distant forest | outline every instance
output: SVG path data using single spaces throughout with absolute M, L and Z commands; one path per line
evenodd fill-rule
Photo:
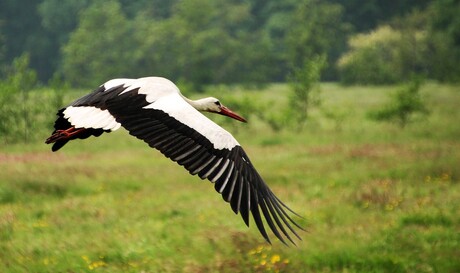
M 402 0 L 398 1 L 378 0 L 184 0 L 40 0 L 1 0 L 0 8 L 0 77 L 7 77 L 13 61 L 22 56 L 28 56 L 30 68 L 36 71 L 40 82 L 46 84 L 52 79 L 59 78 L 76 87 L 84 87 L 97 84 L 114 77 L 134 77 L 157 75 L 196 85 L 223 83 L 261 83 L 286 81 L 292 71 L 303 66 L 305 62 L 318 56 L 325 58 L 327 64 L 322 71 L 322 80 L 356 84 L 398 83 L 405 80 L 412 74 L 422 74 L 426 77 L 440 81 L 455 82 L 460 78 L 460 0 Z

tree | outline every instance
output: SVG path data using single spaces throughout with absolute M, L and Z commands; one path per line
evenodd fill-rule
M 165 19 L 170 17 L 174 6 L 179 0 L 138 0 L 134 1 L 130 0 L 119 0 L 123 10 L 129 18 L 133 18 L 142 13 L 150 18 L 157 20 Z
M 428 48 L 426 31 L 412 30 L 399 30 L 386 25 L 381 27 L 370 33 L 353 35 L 349 41 L 349 50 L 339 59 L 338 64 L 341 82 L 345 84 L 389 84 L 401 82 L 410 77 L 411 73 L 423 73 L 428 65 L 426 62 Z
M 79 14 L 80 12 L 88 7 L 90 2 L 87 0 L 43 0 L 38 7 L 38 12 L 41 18 L 41 24 L 46 32 L 48 33 L 49 38 L 47 42 L 46 62 L 49 67 L 50 71 L 49 75 L 45 78 L 41 78 L 43 82 L 49 80 L 53 73 L 60 73 L 58 68 L 60 67 L 62 59 L 62 54 L 61 47 L 67 43 L 70 35 L 76 28 L 78 24 Z
M 2 71 L 2 64 L 5 57 L 6 46 L 5 45 L 5 38 L 0 29 L 0 71 Z M 0 23 L 1 25 L 1 21 Z
M 434 78 L 442 81 L 453 82 L 460 82 L 460 68 L 458 64 L 460 63 L 460 21 L 459 17 L 460 11 L 460 0 L 435 0 L 430 7 L 431 14 L 430 19 L 430 34 L 432 41 L 432 51 L 429 57 L 432 69 L 431 72 Z
M 430 48 L 432 42 L 429 36 L 428 26 L 428 22 L 430 15 L 426 10 L 413 10 L 412 12 L 402 17 L 398 17 L 391 21 L 390 24 L 393 28 L 401 33 L 400 43 L 397 46 L 399 54 L 399 63 L 401 66 L 401 74 L 403 79 L 409 79 L 413 74 L 429 76 L 430 64 L 429 62 Z
M 388 26 L 383 26 L 370 33 L 366 34 L 358 34 L 351 37 L 349 41 L 349 46 L 350 50 L 339 59 L 338 64 L 340 72 L 340 78 L 342 83 L 349 84 L 357 83 L 362 84 L 387 84 L 401 81 L 401 68 L 398 64 L 399 54 L 397 48 L 401 38 L 401 33 Z
M 251 19 L 248 5 L 239 1 L 206 0 L 179 1 L 174 7 L 171 17 L 163 20 L 152 19 L 144 14 L 137 16 L 135 24 L 138 28 L 135 35 L 143 38 L 139 52 L 143 57 L 141 66 L 147 70 L 179 81 L 191 83 L 196 90 L 201 90 L 204 84 L 221 83 L 241 83 L 264 82 L 269 81 L 270 70 L 273 66 L 267 45 L 260 37 L 260 33 L 250 32 L 246 27 Z
M 131 22 L 125 17 L 118 2 L 114 1 L 107 2 L 96 2 L 81 14 L 79 23 L 77 29 L 71 34 L 68 42 L 63 48 L 63 58 L 62 67 L 65 78 L 73 85 L 93 87 L 111 78 L 136 76 L 134 72 L 136 69 L 136 50 L 139 46 L 137 41 L 134 36 Z
M 29 54 L 30 66 L 37 71 L 37 75 L 39 79 L 45 79 L 51 75 L 53 68 L 49 67 L 50 53 L 53 49 L 48 48 L 50 39 L 49 35 L 42 27 L 40 23 L 40 18 L 37 9 L 39 1 L 31 0 L 16 1 L 14 0 L 2 0 L 0 3 L 0 31 L 4 36 L 4 47 L 5 53 L 4 64 L 8 64 L 12 63 L 14 59 L 19 57 L 25 53 Z
M 309 60 L 306 60 L 302 67 L 296 68 L 289 76 L 289 81 L 291 92 L 288 98 L 288 106 L 282 108 L 278 111 L 257 111 L 259 118 L 266 122 L 273 130 L 278 131 L 285 128 L 298 130 L 302 130 L 306 124 L 312 107 L 320 104 L 320 84 L 321 72 L 324 68 L 326 64 L 326 60 L 325 56 L 316 56 Z M 259 105 L 258 108 L 263 108 L 270 109 L 270 105 Z
M 326 63 L 326 59 L 324 55 L 322 56 L 316 56 L 310 60 L 305 61 L 303 66 L 294 70 L 290 78 L 290 82 L 292 91 L 292 95 L 289 98 L 289 104 L 291 111 L 290 116 L 294 119 L 297 129 L 301 130 L 304 126 L 307 120 L 309 111 L 311 106 L 317 104 L 319 101 L 319 83 L 321 76 L 321 72 Z
M 29 68 L 30 57 L 27 53 L 16 59 L 6 70 L 7 77 L 0 84 L 0 134 L 3 142 L 18 142 L 22 141 L 27 142 L 30 138 L 30 133 L 35 123 L 36 114 L 40 108 L 39 104 L 32 105 L 30 97 L 30 93 L 37 83 L 37 75 L 35 71 Z
M 287 77 L 290 67 L 289 68 L 288 47 L 286 41 L 291 26 L 292 16 L 298 5 L 298 1 L 296 0 L 279 1 L 275 0 L 269 1 L 261 1 L 259 10 L 255 9 L 253 12 L 259 17 L 255 24 L 261 24 L 256 27 L 260 28 L 262 41 L 264 42 L 270 57 L 267 62 L 271 63 L 270 78 L 274 81 L 285 81 Z
M 289 26 L 289 30 L 286 36 L 287 56 L 290 69 L 293 70 L 303 67 L 306 62 L 317 56 L 328 56 L 327 61 L 328 65 L 325 70 L 323 79 L 335 79 L 336 73 L 334 64 L 339 56 L 341 49 L 346 45 L 346 35 L 349 31 L 349 25 L 343 22 L 342 18 L 343 14 L 342 6 L 335 4 L 331 4 L 317 0 L 303 0 L 297 7 L 293 15 Z
M 401 0 L 397 1 L 377 0 L 369 0 L 365 1 L 357 0 L 349 0 L 345 1 L 341 0 L 328 0 L 329 2 L 342 5 L 344 9 L 344 20 L 347 22 L 352 24 L 355 31 L 358 32 L 368 32 L 378 27 L 378 25 L 386 23 L 396 17 L 403 16 L 411 12 L 415 9 L 424 10 L 433 0 Z
M 431 19 L 432 28 L 439 31 L 445 31 L 452 40 L 453 44 L 456 46 L 460 46 L 460 21 L 459 17 L 460 7 L 460 0 L 437 0 L 433 2 L 431 7 L 433 12 Z
M 58 49 L 61 44 L 65 44 L 68 40 L 70 33 L 77 27 L 79 18 L 78 16 L 80 12 L 89 6 L 89 0 L 43 0 L 38 7 L 38 11 L 41 17 L 41 25 L 56 38 L 56 42 L 58 45 Z

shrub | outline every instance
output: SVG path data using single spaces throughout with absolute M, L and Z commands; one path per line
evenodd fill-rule
M 369 113 L 369 116 L 373 119 L 380 121 L 395 121 L 403 128 L 411 121 L 411 117 L 418 113 L 424 115 L 428 114 L 428 110 L 425 105 L 420 96 L 419 92 L 422 82 L 421 77 L 414 77 L 410 83 L 406 86 L 398 91 L 392 96 L 391 100 L 388 104 L 377 110 Z
M 292 118 L 296 125 L 297 129 L 302 129 L 308 117 L 308 112 L 311 106 L 319 103 L 319 82 L 322 70 L 326 64 L 326 57 L 324 56 L 316 56 L 316 57 L 306 61 L 302 67 L 295 68 L 289 79 L 292 91 L 292 93 L 289 99 L 290 118 Z
M 57 92 L 44 92 L 45 90 L 36 91 L 37 83 L 37 76 L 35 71 L 29 68 L 29 56 L 26 54 L 14 60 L 12 65 L 7 68 L 7 77 L 0 82 L 0 142 L 6 143 L 28 142 L 37 138 L 43 136 L 44 130 L 49 130 L 55 116 L 48 114 L 56 111 L 56 106 L 61 107 L 63 99 L 62 94 L 62 89 Z
M 350 38 L 349 43 L 350 50 L 339 59 L 338 64 L 341 82 L 345 84 L 389 84 L 401 82 L 417 69 L 423 71 L 426 66 L 424 57 L 427 53 L 427 45 L 426 32 L 413 30 L 403 32 L 399 30 L 394 29 L 389 26 L 383 26 L 368 34 L 358 34 Z
M 5 142 L 14 141 L 21 139 L 27 141 L 29 137 L 30 125 L 33 114 L 27 106 L 26 103 L 30 98 L 30 91 L 37 83 L 37 77 L 36 72 L 28 68 L 29 62 L 29 54 L 25 54 L 20 57 L 15 59 L 10 67 L 7 68 L 7 78 L 0 82 L 0 135 Z

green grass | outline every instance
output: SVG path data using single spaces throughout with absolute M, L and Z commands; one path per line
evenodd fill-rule
M 264 242 L 254 226 L 248 229 L 214 190 L 212 184 L 193 177 L 157 152 L 122 131 L 83 141 L 74 141 L 57 153 L 50 153 L 50 147 L 41 142 L 3 146 L 0 153 L 0 272 L 460 272 L 460 144 L 460 87 L 428 83 L 421 90 L 431 112 L 429 116 L 410 124 L 403 131 L 395 124 L 373 122 L 365 117 L 368 111 L 385 103 L 389 93 L 396 91 L 397 86 L 379 87 L 343 87 L 330 83 L 322 85 L 322 105 L 311 112 L 311 119 L 303 132 L 281 131 L 276 133 L 249 112 L 249 124 L 235 123 L 227 126 L 244 146 L 256 167 L 276 194 L 304 218 L 297 221 L 307 229 L 297 247 L 286 247 L 276 240 L 271 247 Z M 277 111 L 285 103 L 288 89 L 285 85 L 272 85 L 265 89 L 245 92 L 240 88 L 209 90 L 216 97 L 248 97 L 260 104 L 271 103 L 266 110 Z M 65 97 L 69 101 L 82 93 L 76 92 Z M 48 137 L 44 131 L 41 139 Z

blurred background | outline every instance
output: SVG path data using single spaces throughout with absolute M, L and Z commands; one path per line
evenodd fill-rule
M 93 0 L 0 0 L 0 272 L 421 272 L 460 272 L 460 122 L 460 1 L 456 0 L 345 0 Z M 81 141 L 74 141 L 55 154 L 43 142 L 52 131 L 57 110 L 112 78 L 137 78 L 146 76 L 164 76 L 177 83 L 183 93 L 192 98 L 213 95 L 250 121 L 242 125 L 226 118 L 209 116 L 232 133 L 245 148 L 262 176 L 280 198 L 303 217 L 296 220 L 307 229 L 297 247 L 287 248 L 277 241 L 271 246 L 265 243 L 252 225 L 248 230 L 239 217 L 235 216 L 207 182 L 202 182 L 123 131 Z
M 324 56 L 327 62 L 320 80 L 348 83 L 385 84 L 404 81 L 411 73 L 420 73 L 431 79 L 450 82 L 459 81 L 460 39 L 459 7 L 457 1 L 443 0 L 365 1 L 302 1 L 212 0 L 164 1 L 160 0 L 112 1 L 65 0 L 21 1 L 3 0 L 0 5 L 0 63 L 3 69 L 22 56 L 28 56 L 30 68 L 36 72 L 38 81 L 44 85 L 55 77 L 66 80 L 76 87 L 93 87 L 108 79 L 118 77 L 138 77 L 142 75 L 161 75 L 176 81 L 180 80 L 197 86 L 220 83 L 262 83 L 285 82 L 290 72 L 315 56 Z

